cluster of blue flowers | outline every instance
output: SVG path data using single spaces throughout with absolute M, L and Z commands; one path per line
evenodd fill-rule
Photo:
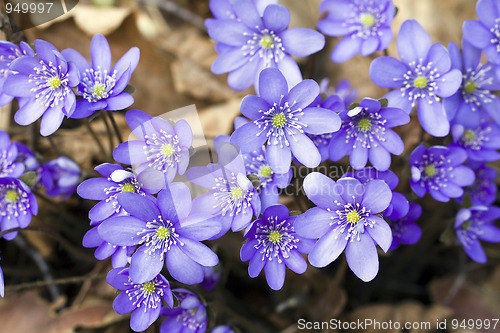
M 493 0 L 479 0 L 476 8 L 479 21 L 465 21 L 463 45 L 432 43 L 429 35 L 415 19 L 403 22 L 396 39 L 399 59 L 387 55 L 373 58 L 368 76 L 376 85 L 393 90 L 378 99 L 366 97 L 352 104 L 357 94 L 345 80 L 335 89 L 328 89 L 328 81 L 320 83 L 304 77 L 292 56 L 304 57 L 322 50 L 325 44 L 325 35 L 342 37 L 331 53 L 331 60 L 343 63 L 357 54 L 365 56 L 386 50 L 393 38 L 391 26 L 396 11 L 392 0 L 324 0 L 319 7 L 324 16 L 318 23 L 318 31 L 302 28 L 289 28 L 290 10 L 272 0 L 210 0 L 213 16 L 205 24 L 219 54 L 212 67 L 213 74 L 228 73 L 228 85 L 238 91 L 254 86 L 256 94 L 244 96 L 232 135 L 222 135 L 213 140 L 218 163 L 193 167 L 193 132 L 187 120 L 173 121 L 151 116 L 137 109 L 126 112 L 126 121 L 137 139 L 124 142 L 113 150 L 114 163 L 103 163 L 94 169 L 103 177 L 84 180 L 76 189 L 81 198 L 98 201 L 89 212 L 90 229 L 83 238 L 83 246 L 95 249 L 96 259 L 111 258 L 113 268 L 107 276 L 108 283 L 120 291 L 112 306 L 118 314 L 131 313 L 130 326 L 137 333 L 150 327 L 160 316 L 165 317 L 159 332 L 206 332 L 208 321 L 205 301 L 186 288 L 171 289 L 169 280 L 188 285 L 203 284 L 213 287 L 218 278 L 214 268 L 220 262 L 217 254 L 202 241 L 219 239 L 228 232 L 242 232 L 247 241 L 241 246 L 240 259 L 248 264 L 248 275 L 255 279 L 263 269 L 269 287 L 278 291 L 285 283 L 286 267 L 301 275 L 309 266 L 326 267 L 343 254 L 354 275 L 367 282 L 375 278 L 379 270 L 378 246 L 385 252 L 396 249 L 402 244 L 416 244 L 423 232 L 416 222 L 424 210 L 410 193 L 396 192 L 400 178 L 391 169 L 394 159 L 408 149 L 408 153 L 397 160 L 408 164 L 409 185 L 417 198 L 428 194 L 441 203 L 454 199 L 458 205 L 455 224 L 456 238 L 473 261 L 486 262 L 486 256 L 479 241 L 500 242 L 500 231 L 493 222 L 500 217 L 500 208 L 493 206 L 496 199 L 495 171 L 485 163 L 500 160 L 500 99 L 492 92 L 500 88 L 500 9 Z M 41 135 L 52 135 L 61 125 L 63 118 L 85 118 L 100 110 L 124 110 L 135 101 L 125 90 L 139 60 L 139 49 L 131 48 L 112 68 L 110 47 L 104 37 L 96 34 L 91 43 L 91 64 L 74 49 L 59 51 L 47 41 L 35 40 L 35 52 L 26 44 L 0 43 L 0 105 L 8 103 L 16 96 L 20 107 L 14 121 L 25 126 L 41 118 Z M 66 156 L 41 165 L 27 146 L 11 142 L 6 132 L 0 132 L 0 229 L 25 228 L 37 211 L 37 202 L 30 188 L 20 178 L 30 170 L 37 177 L 32 187 L 43 186 L 47 195 L 69 197 L 81 181 L 80 167 Z M 280 191 L 287 188 L 294 177 L 293 167 L 315 168 L 327 160 L 337 162 L 348 156 L 352 170 L 335 179 L 314 170 L 304 177 L 302 190 L 311 203 L 303 212 L 292 212 L 280 203 Z M 407 147 L 394 128 L 410 123 L 415 105 L 421 128 L 431 136 L 448 139 L 442 145 Z M 229 326 L 218 326 L 212 332 L 233 332 Z M 193 199 L 194 184 L 205 190 Z M 3 234 L 5 240 L 15 237 L 16 231 Z M 3 297 L 3 277 L 0 269 L 0 293 Z M 482 51 L 489 61 L 480 65 Z

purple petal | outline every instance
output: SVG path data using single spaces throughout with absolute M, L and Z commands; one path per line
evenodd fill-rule
M 159 208 L 163 217 L 170 220 L 175 220 L 182 219 L 186 218 L 191 210 L 192 205 L 191 194 L 189 189 L 185 183 L 171 183 L 167 188 L 159 192 L 157 199 L 158 205 Z
M 259 93 L 261 98 L 271 105 L 275 104 L 279 104 L 283 97 L 287 95 L 288 91 L 288 86 L 285 78 L 279 70 L 275 68 L 268 68 L 263 70 L 260 74 L 259 79 Z
M 230 142 L 239 146 L 242 152 L 252 152 L 261 149 L 267 139 L 266 136 L 259 127 L 252 122 L 249 122 L 236 130 L 231 136 Z
M 73 62 L 76 66 L 78 68 L 79 72 L 83 72 L 87 69 L 90 69 L 91 67 L 90 63 L 88 62 L 86 58 L 77 51 L 73 49 L 66 49 L 62 51 L 61 50 L 61 54 L 69 61 L 67 62 Z
M 431 39 L 429 35 L 416 20 L 405 20 L 401 26 L 397 38 L 397 46 L 398 54 L 403 63 L 409 64 L 414 61 L 418 63 L 420 58 L 425 60 L 431 46 Z
M 31 99 L 18 110 L 14 116 L 14 120 L 19 124 L 25 126 L 30 124 L 34 122 L 43 115 L 43 113 L 48 109 L 42 105 L 34 99 Z
M 486 48 L 491 43 L 490 41 L 494 35 L 480 22 L 476 20 L 468 20 L 463 23 L 463 38 L 475 47 L 482 49 Z
M 5 81 L 3 87 L 3 93 L 13 96 L 20 97 L 31 97 L 32 93 L 31 89 L 34 88 L 34 84 L 31 81 L 28 76 L 19 74 L 17 75 L 9 75 Z M 41 102 L 37 102 L 38 105 L 41 106 Z
M 287 28 L 290 22 L 290 11 L 286 7 L 279 5 L 270 5 L 265 8 L 263 15 L 263 20 L 266 28 L 277 33 L 281 32 Z
M 327 109 L 318 107 L 309 107 L 304 110 L 304 115 L 301 116 L 300 121 L 308 125 L 304 129 L 305 132 L 311 134 L 320 134 L 336 132 L 340 129 L 341 124 L 341 120 L 337 113 Z
M 117 314 L 121 314 L 119 315 L 125 314 L 131 312 L 137 308 L 137 307 L 129 298 L 129 297 L 126 292 L 121 292 L 115 299 L 113 302 L 113 308 Z
M 260 273 L 264 267 L 267 261 L 265 257 L 261 254 L 260 253 L 256 253 L 250 260 L 248 268 L 248 272 L 250 277 L 253 278 L 257 277 Z
M 258 240 L 256 239 L 250 239 L 242 245 L 240 252 L 240 259 L 244 262 L 250 260 L 255 254 L 257 252 L 256 245 L 258 245 Z
M 284 47 L 287 53 L 293 56 L 302 57 L 310 55 L 319 51 L 324 48 L 325 42 L 325 37 L 320 33 L 314 30 L 305 28 L 291 28 L 282 32 L 280 35 Z
M 479 0 L 476 5 L 476 12 L 479 19 L 488 26 L 494 26 L 499 15 L 500 14 L 498 4 L 495 0 Z
M 180 240 L 184 245 L 179 248 L 194 261 L 203 266 L 211 267 L 217 265 L 219 261 L 218 257 L 210 248 L 203 244 L 197 241 L 194 241 L 190 239 L 182 237 Z
M 229 73 L 227 82 L 228 82 L 229 87 L 237 91 L 240 91 L 249 88 L 252 84 L 256 84 L 255 90 L 258 91 L 257 87 L 259 74 L 264 67 L 265 69 L 264 63 L 261 58 L 257 58 L 248 61 L 247 63 L 235 70 Z
M 376 36 L 371 36 L 367 37 L 362 43 L 360 52 L 361 56 L 367 56 L 373 53 L 379 48 L 380 42 L 379 38 Z
M 283 258 L 285 265 L 293 271 L 298 274 L 301 274 L 305 272 L 307 268 L 307 263 L 306 261 L 298 251 L 294 249 L 294 250 L 289 251 L 288 256 L 289 257 Z
M 243 115 L 248 118 L 252 120 L 258 119 L 262 117 L 262 113 L 271 109 L 271 107 L 263 98 L 253 95 L 248 95 L 243 98 L 240 106 L 240 110 Z
M 266 158 L 272 171 L 279 174 L 286 173 L 289 171 L 291 163 L 291 153 L 290 148 L 285 146 L 282 148 L 279 147 L 279 145 L 268 145 L 266 151 Z
M 133 47 L 127 51 L 117 62 L 112 70 L 117 72 L 117 77 L 121 77 L 127 70 L 131 73 L 135 70 L 138 64 L 140 56 L 140 49 L 137 47 Z
M 475 178 L 475 175 L 473 171 L 469 167 L 459 165 L 461 166 L 456 166 L 450 173 L 450 177 L 454 183 L 460 186 L 468 186 L 472 184 Z
M 146 223 L 136 218 L 129 216 L 120 216 L 111 218 L 102 222 L 97 228 L 100 237 L 105 241 L 117 246 L 131 246 L 139 244 L 143 236 L 139 235 L 146 227 Z
M 207 27 L 208 33 L 213 40 L 220 42 L 233 46 L 241 46 L 246 44 L 248 39 L 254 32 L 251 30 L 242 23 L 235 20 L 229 19 L 223 19 L 221 20 L 212 20 Z
M 283 262 L 281 263 L 278 262 L 277 258 L 272 258 L 272 260 L 267 260 L 266 264 L 264 269 L 265 269 L 266 280 L 271 289 L 276 290 L 280 290 L 283 286 L 285 278 L 286 268 L 285 264 Z
M 412 102 L 410 98 L 401 92 L 401 89 L 396 89 L 386 94 L 383 98 L 386 98 L 388 101 L 388 105 L 391 107 L 395 108 L 399 108 L 406 112 L 409 115 L 413 109 Z
M 158 249 L 151 253 L 148 252 L 152 249 L 148 245 L 144 245 L 139 248 L 136 251 L 132 256 L 130 266 L 130 279 L 136 283 L 144 283 L 150 281 L 158 275 L 162 269 L 164 265 L 164 254 Z M 175 246 L 174 244 L 167 253 L 168 254 Z
M 377 146 L 372 146 L 369 150 L 369 160 L 373 166 L 375 168 L 380 171 L 387 171 L 390 166 L 391 162 L 391 158 L 390 154 L 384 147 L 380 145 L 375 145 Z
M 151 221 L 157 218 L 161 214 L 156 204 L 151 199 L 152 197 L 147 198 L 138 194 L 134 193 L 127 192 L 123 192 L 118 195 L 117 199 L 119 203 L 128 213 L 137 218 L 144 221 Z
M 178 281 L 190 285 L 200 283 L 203 281 L 204 277 L 203 269 L 199 264 L 194 261 L 183 252 L 179 248 L 177 245 L 173 245 L 170 249 L 166 254 L 166 262 L 167 268 L 171 276 Z
M 132 330 L 136 332 L 140 332 L 144 331 L 152 324 L 158 319 L 160 312 L 160 305 L 155 308 L 149 308 L 144 304 L 138 308 L 134 311 L 132 313 L 130 321 L 130 326 Z
M 313 266 L 321 268 L 326 266 L 338 258 L 345 248 L 348 242 L 347 237 L 343 233 L 339 233 L 340 228 L 336 228 L 327 233 L 323 236 L 318 241 L 311 251 L 308 257 L 310 263 Z
M 283 59 L 280 60 L 277 64 L 278 69 L 282 72 L 284 76 L 287 81 L 288 87 L 294 87 L 303 80 L 302 74 L 300 69 L 294 59 L 287 55 L 285 55 Z
M 318 172 L 310 172 L 305 178 L 303 183 L 303 187 L 307 197 L 315 204 L 320 207 L 325 208 L 336 208 L 336 201 L 340 203 L 345 203 L 341 196 L 342 188 L 330 178 Z
M 90 50 L 91 56 L 91 60 L 94 71 L 102 71 L 102 72 L 106 71 L 109 73 L 111 69 L 111 51 L 108 43 L 106 39 L 103 35 L 97 34 L 92 38 Z
M 96 204 L 89 212 L 89 218 L 93 221 L 101 221 L 109 217 L 113 214 L 115 213 L 115 207 L 113 206 L 113 202 L 108 202 L 104 200 Z
M 248 28 L 255 29 L 259 31 L 264 28 L 264 24 L 262 21 L 261 16 L 257 10 L 255 3 L 249 0 L 242 0 L 238 1 L 232 1 L 231 3 L 234 11 L 238 20 L 244 23 Z
M 134 99 L 131 94 L 124 92 L 121 93 L 107 99 L 106 100 L 107 105 L 105 109 L 109 111 L 113 111 L 122 110 L 126 109 L 134 103 Z
M 377 85 L 381 87 L 388 88 L 397 88 L 403 86 L 403 77 L 408 70 L 407 66 L 397 59 L 393 57 L 388 56 L 376 57 L 371 63 L 369 70 L 369 75 L 372 81 Z
M 57 62 L 56 58 L 56 54 L 60 52 L 50 43 L 46 41 L 40 39 L 36 39 L 34 42 L 36 52 L 40 59 L 44 59 L 43 60 L 48 63 L 51 62 L 54 64 Z
M 354 203 L 355 201 L 359 202 L 360 199 L 363 199 L 363 195 L 365 191 L 364 187 L 359 180 L 349 177 L 343 177 L 336 182 L 341 188 L 339 192 L 343 199 L 344 203 Z
M 425 98 L 419 102 L 418 107 L 418 117 L 421 125 L 426 132 L 432 135 L 437 137 L 441 137 L 446 136 L 449 132 L 450 128 L 446 113 L 441 102 L 437 102 L 434 100 L 430 100 Z
M 85 199 L 98 200 L 102 200 L 106 199 L 109 195 L 105 193 L 105 189 L 116 185 L 115 183 L 108 180 L 104 178 L 91 178 L 93 179 L 88 179 L 82 182 L 77 188 L 77 192 L 79 196 Z
M 387 252 L 392 243 L 392 231 L 390 227 L 386 221 L 382 218 L 376 215 L 372 215 L 368 218 L 375 223 L 372 228 L 365 228 L 374 241 L 381 247 L 384 252 Z
M 372 238 L 366 233 L 359 233 L 359 240 L 355 240 L 347 243 L 345 252 L 347 261 L 350 268 L 354 273 L 357 276 L 362 280 L 366 282 L 371 281 L 377 275 L 379 266 L 377 250 Z
M 350 35 L 343 38 L 338 42 L 333 51 L 330 58 L 334 62 L 340 63 L 348 60 L 352 58 L 352 57 L 360 52 L 361 44 L 363 40 L 361 38 L 357 38 Z
M 233 71 L 237 69 L 246 64 L 250 59 L 244 55 L 240 47 L 235 47 L 223 53 L 219 55 L 219 56 L 214 62 L 211 67 L 211 71 L 215 74 L 222 74 Z
M 368 159 L 368 149 L 360 145 L 357 146 L 357 147 L 353 149 L 350 155 L 350 163 L 353 168 L 357 170 L 365 167 L 367 163 Z
M 392 197 L 392 193 L 388 185 L 383 180 L 379 180 L 375 179 L 370 181 L 365 185 L 364 190 L 364 194 L 362 204 L 365 207 L 373 214 L 379 213 L 386 209 L 389 205 L 391 201 Z
M 320 93 L 319 85 L 315 81 L 307 79 L 301 82 L 292 88 L 288 94 L 283 101 L 284 103 L 288 102 L 289 105 L 294 109 L 292 110 L 303 109 L 310 105 L 316 98 Z
M 307 238 L 312 239 L 316 239 L 321 237 L 327 233 L 332 227 L 330 224 L 333 221 L 334 213 L 326 211 L 327 210 L 317 207 L 313 207 L 302 214 L 298 216 L 294 224 L 294 228 L 298 235 Z
M 436 94 L 441 97 L 449 97 L 456 93 L 460 86 L 462 82 L 462 72 L 456 69 L 453 69 L 439 78 L 439 82 L 435 91 Z
M 449 54 L 447 50 L 443 45 L 438 43 L 434 43 L 430 48 L 427 57 L 427 62 L 432 64 L 433 68 L 435 68 L 438 72 L 442 73 L 450 71 L 451 66 L 451 60 Z
M 316 146 L 309 137 L 305 134 L 297 132 L 293 136 L 285 134 L 290 144 L 290 148 L 295 158 L 302 164 L 309 168 L 314 168 L 318 166 L 321 161 L 321 156 Z M 270 160 L 271 169 L 274 171 L 272 166 Z M 287 171 L 282 171 L 277 173 L 283 173 Z
M 40 128 L 40 134 L 43 136 L 47 136 L 53 134 L 61 125 L 64 118 L 64 114 L 62 110 L 63 105 L 61 103 L 57 105 L 48 108 L 42 117 Z
M 350 33 L 351 31 L 351 26 L 344 24 L 341 23 L 343 22 L 328 20 L 330 19 L 324 19 L 319 21 L 317 25 L 318 29 L 319 30 L 324 34 L 330 36 L 344 36 Z M 337 9 L 334 10 L 337 11 Z

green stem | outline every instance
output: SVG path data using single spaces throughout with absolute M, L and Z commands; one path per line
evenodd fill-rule
M 83 122 L 89 132 L 98 146 L 100 151 L 103 156 L 105 156 L 107 155 L 103 145 L 102 144 L 98 137 L 96 133 L 91 126 L 89 122 L 85 119 L 83 119 Z
M 120 144 L 123 143 L 123 140 L 119 129 L 112 113 L 108 111 L 109 112 L 105 112 L 106 115 L 110 122 L 115 132 L 117 138 Z

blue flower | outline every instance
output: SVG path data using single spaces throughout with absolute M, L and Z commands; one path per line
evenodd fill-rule
M 345 250 L 348 265 L 355 274 L 362 280 L 366 282 L 371 280 L 377 275 L 379 266 L 376 244 L 380 246 L 385 253 L 392 243 L 392 232 L 386 221 L 380 215 L 390 204 L 392 197 L 392 193 L 388 185 L 382 180 L 372 180 L 363 185 L 357 179 L 349 177 L 341 178 L 336 182 L 324 175 L 317 172 L 312 172 L 305 177 L 303 186 L 306 196 L 317 206 L 298 216 L 294 226 L 298 235 L 311 239 L 319 239 L 309 254 L 309 262 L 316 267 L 324 267 L 334 261 Z
M 469 160 L 467 164 L 473 171 L 476 177 L 473 184 L 464 188 L 464 192 L 469 195 L 472 205 L 483 205 L 488 206 L 494 203 L 496 199 L 497 188 L 496 184 L 497 172 L 494 168 L 488 167 L 486 163 L 482 162 L 475 162 Z M 461 197 L 456 200 L 461 202 Z
M 37 215 L 38 211 L 38 205 L 35 197 L 28 186 L 21 181 L 14 178 L 7 177 L 3 178 L 0 178 L 0 219 L 1 231 L 19 227 L 22 228 L 26 228 L 31 221 L 33 215 Z M 2 237 L 8 240 L 14 239 L 17 234 L 17 231 L 6 234 Z
M 258 84 L 259 74 L 264 68 L 273 67 L 277 68 L 283 72 L 289 85 L 293 86 L 302 80 L 302 76 L 298 66 L 291 56 L 304 57 L 323 49 L 325 42 L 324 36 L 316 31 L 304 28 L 295 28 L 287 29 L 290 21 L 290 11 L 285 7 L 280 5 L 272 4 L 265 7 L 262 18 L 253 0 L 229 0 L 236 18 L 219 18 L 206 20 L 206 27 L 211 38 L 225 45 L 224 49 L 219 48 L 220 55 L 212 65 L 212 72 L 216 74 L 230 73 L 228 77 L 228 85 L 235 90 L 243 90 L 254 84 Z
M 147 198 L 135 193 L 123 192 L 118 195 L 118 201 L 122 207 L 130 215 L 124 216 L 116 216 L 103 221 L 98 227 L 98 232 L 102 239 L 116 246 L 139 246 L 131 258 L 130 269 L 130 277 L 134 282 L 141 283 L 149 281 L 159 274 L 165 264 L 171 276 L 182 283 L 189 284 L 202 283 L 204 276 L 202 266 L 215 266 L 218 262 L 218 257 L 205 245 L 200 242 L 211 237 L 219 232 L 220 227 L 217 221 L 213 221 L 201 214 L 195 215 L 190 215 L 192 204 L 190 191 L 184 183 L 173 183 L 167 188 L 159 192 L 157 200 Z
M 469 127 L 478 127 L 484 115 L 489 115 L 500 125 L 500 99 L 490 91 L 500 89 L 500 83 L 496 77 L 495 69 L 495 65 L 490 62 L 480 65 L 481 51 L 463 39 L 462 44 L 462 56 L 456 43 L 450 42 L 448 48 L 451 59 L 452 68 L 460 70 L 463 74 L 462 84 L 457 92 L 451 96 L 443 99 L 443 105 L 446 111 L 448 119 L 452 124 L 459 124 Z
M 411 175 L 410 184 L 412 189 L 419 197 L 423 197 L 428 191 L 434 199 L 439 201 L 446 202 L 451 198 L 458 198 L 464 194 L 462 187 L 471 185 L 474 181 L 475 177 L 474 173 L 471 168 L 463 165 L 467 158 L 467 154 L 463 149 L 456 147 L 433 146 L 428 149 L 423 145 L 420 145 L 411 153 L 409 161 L 411 166 Z
M 265 148 L 264 146 L 253 152 L 242 154 L 244 161 L 247 175 L 253 175 L 258 177 L 259 183 L 258 190 L 261 203 L 261 212 L 271 205 L 278 204 L 279 198 L 278 189 L 284 189 L 289 185 L 293 173 L 291 169 L 287 172 L 283 174 L 278 174 L 272 171 L 266 159 Z M 220 135 L 214 139 L 214 144 L 216 151 L 220 142 L 230 142 L 230 137 L 226 135 Z M 234 122 L 235 130 L 249 122 L 245 117 L 237 117 Z
M 18 73 L 9 75 L 4 84 L 4 93 L 13 96 L 18 97 L 20 108 L 16 113 L 14 119 L 19 125 L 29 125 L 42 116 L 40 132 L 43 136 L 47 136 L 55 132 L 60 126 L 65 116 L 69 117 L 73 114 L 76 104 L 76 98 L 72 88 L 79 84 L 79 76 L 78 71 L 74 63 L 68 63 L 64 56 L 50 43 L 39 39 L 34 41 L 36 51 L 38 59 L 32 56 L 26 56 L 18 58 L 11 63 L 10 70 Z
M 406 244 L 415 244 L 421 238 L 422 230 L 414 221 L 418 219 L 422 213 L 422 209 L 421 206 L 415 203 L 411 202 L 408 209 L 407 214 L 402 217 L 393 220 L 389 220 L 389 224 L 392 230 L 393 240 L 389 250 L 394 250 L 398 248 L 401 243 Z
M 476 161 L 495 161 L 500 159 L 500 153 L 496 150 L 500 148 L 500 128 L 496 123 L 489 121 L 483 121 L 480 125 L 473 127 L 465 126 L 458 124 L 452 126 L 453 144 L 449 146 L 456 146 L 460 147 L 466 151 L 469 159 Z
M 140 110 L 131 110 L 126 113 L 126 119 L 129 126 L 133 132 L 139 139 L 125 142 L 119 145 L 113 152 L 113 157 L 117 162 L 130 165 L 139 165 L 135 168 L 135 172 L 139 174 L 145 172 L 143 178 L 139 177 L 144 188 L 157 191 L 162 188 L 165 188 L 166 184 L 172 182 L 177 173 L 183 175 L 189 163 L 189 149 L 192 144 L 193 136 L 192 131 L 188 123 L 184 119 L 177 121 L 173 127 L 168 121 L 158 117 L 153 117 Z M 163 173 L 164 177 L 160 174 Z
M 331 55 L 331 60 L 335 62 L 343 62 L 348 60 L 359 53 L 363 56 L 367 56 L 377 51 L 382 51 L 388 47 L 392 40 L 393 34 L 390 26 L 395 15 L 395 7 L 392 0 L 324 0 L 320 5 L 320 11 L 323 12 L 327 11 L 326 17 L 318 22 L 318 29 L 323 33 L 330 36 L 345 36 L 338 42 Z
M 259 96 L 249 95 L 243 99 L 240 108 L 242 114 L 253 121 L 239 128 L 232 134 L 231 141 L 239 146 L 243 153 L 257 151 L 267 142 L 266 153 L 266 159 L 270 166 L 272 171 L 280 174 L 287 173 L 291 164 L 292 153 L 297 160 L 304 165 L 311 168 L 318 166 L 321 160 L 321 155 L 312 141 L 306 134 L 321 134 L 334 132 L 339 129 L 341 121 L 336 113 L 326 109 L 308 106 L 319 96 L 319 87 L 317 83 L 311 80 L 304 80 L 289 90 L 288 85 L 282 73 L 274 68 L 269 68 L 262 71 L 260 77 Z
M 500 15 L 500 9 L 496 0 L 479 0 L 476 4 L 476 13 L 479 19 L 480 20 L 468 20 L 463 23 L 463 38 L 477 48 L 483 50 L 488 60 L 496 64 L 500 64 L 500 25 L 499 21 Z
M 137 47 L 131 48 L 112 68 L 111 65 L 112 57 L 110 48 L 106 39 L 103 35 L 97 34 L 92 38 L 90 50 L 92 65 L 79 53 L 72 49 L 66 49 L 61 52 L 68 61 L 74 62 L 80 74 L 80 82 L 77 87 L 77 95 L 83 97 L 77 101 L 75 112 L 71 116 L 71 118 L 84 118 L 91 115 L 97 110 L 122 110 L 133 104 L 134 100 L 130 94 L 124 91 L 128 84 L 132 74 L 139 62 L 140 52 Z
M 350 110 L 343 110 L 339 115 L 342 120 L 342 127 L 333 137 L 330 142 L 329 149 L 329 153 L 331 161 L 337 161 L 346 155 L 350 155 L 350 164 L 355 169 L 363 168 L 369 160 L 376 169 L 382 171 L 387 170 L 391 163 L 390 153 L 397 155 L 402 153 L 404 149 L 404 144 L 401 138 L 390 128 L 405 124 L 410 121 L 410 117 L 401 109 L 392 107 L 383 107 L 379 101 L 369 98 L 364 98 L 357 107 Z
M 389 106 L 401 108 L 409 114 L 417 103 L 418 117 L 421 125 L 428 134 L 440 137 L 446 136 L 449 132 L 449 121 L 440 99 L 452 96 L 460 87 L 462 80 L 462 73 L 457 69 L 451 68 L 451 62 L 448 52 L 445 47 L 438 43 L 431 44 L 430 36 L 416 20 L 407 20 L 402 25 L 397 36 L 397 47 L 400 60 L 393 57 L 385 56 L 374 59 L 370 65 L 369 74 L 372 81 L 379 86 L 386 88 L 398 88 L 385 95 L 389 102 Z
M 500 218 L 500 208 L 493 206 L 488 207 L 484 206 L 472 206 L 474 207 L 460 209 L 460 210 L 457 214 L 455 222 L 455 228 L 459 240 L 468 256 L 475 261 L 481 263 L 485 263 L 487 259 L 479 240 L 496 243 L 500 242 L 500 230 L 494 225 L 494 221 Z
M 0 129 L 0 177 L 11 177 L 16 178 L 22 175 L 25 171 L 25 167 L 23 163 L 17 161 L 18 155 L 18 151 L 16 143 L 11 143 L 9 135 L 4 131 Z
M 24 144 L 20 142 L 13 142 L 17 149 L 17 157 L 15 161 L 24 164 L 25 168 L 25 171 L 35 171 L 39 177 L 40 169 L 41 166 L 34 153 Z
M 35 53 L 31 47 L 25 42 L 21 41 L 20 46 L 18 46 L 8 41 L 0 41 L 0 106 L 4 106 L 12 101 L 14 97 L 3 92 L 4 88 L 4 84 L 8 76 L 12 73 L 9 68 L 12 61 L 18 58 L 25 56 L 35 56 Z
M 54 160 L 47 162 L 42 165 L 41 178 L 41 184 L 45 187 L 47 195 L 52 196 L 57 196 L 61 195 L 67 198 L 73 194 L 80 182 L 82 177 L 80 167 L 72 160 L 64 156 L 62 156 Z
M 222 227 L 218 233 L 213 235 L 212 239 L 220 238 L 223 235 L 230 229 L 235 232 L 243 229 L 251 222 L 253 215 L 259 216 L 261 209 L 261 204 L 259 196 L 256 190 L 248 178 L 243 157 L 236 148 L 232 144 L 220 142 L 218 150 L 218 164 L 212 164 L 206 167 L 194 167 L 189 169 L 186 173 L 188 180 L 211 191 L 196 197 L 193 201 L 193 210 L 198 212 L 207 214 L 221 221 Z
M 352 104 L 357 97 L 359 91 L 355 88 L 352 88 L 349 79 L 341 79 L 335 87 L 331 88 L 328 87 L 329 83 L 329 78 L 323 78 L 320 83 L 320 88 L 321 94 L 328 96 L 335 95 L 341 98 L 343 102 L 346 109 Z
M 160 327 L 160 333 L 204 333 L 206 330 L 208 322 L 206 307 L 204 303 L 192 292 L 181 288 L 173 290 L 174 294 L 178 301 L 178 306 L 171 308 L 167 307 L 163 307 L 160 312 L 161 316 L 167 317 Z
M 367 167 L 353 172 L 347 172 L 340 178 L 349 177 L 357 179 L 365 186 L 370 181 L 376 179 L 381 179 L 387 184 L 392 192 L 392 198 L 390 204 L 384 211 L 382 215 L 389 219 L 397 219 L 407 215 L 409 208 L 409 202 L 403 194 L 394 191 L 398 184 L 399 180 L 395 173 L 390 170 L 383 171 L 379 171 L 371 167 Z
M 296 234 L 294 228 L 294 224 L 296 220 L 297 216 L 289 216 L 289 211 L 287 207 L 282 205 L 274 205 L 267 208 L 263 213 L 262 219 L 258 219 L 252 223 L 245 233 L 244 237 L 249 239 L 242 247 L 240 253 L 240 257 L 242 261 L 246 261 L 250 260 L 248 270 L 250 277 L 255 278 L 264 269 L 268 285 L 274 290 L 280 290 L 284 284 L 286 267 L 299 274 L 305 273 L 307 267 L 307 263 L 300 253 L 309 253 L 315 241 L 309 239 L 305 239 Z
M 136 283 L 130 277 L 130 268 L 115 268 L 110 271 L 106 278 L 107 282 L 113 287 L 122 291 L 115 299 L 113 303 L 113 309 L 120 315 L 132 312 L 130 322 L 130 327 L 136 332 L 141 332 L 145 330 L 159 318 L 162 305 L 162 299 L 171 307 L 173 307 L 173 295 L 168 281 L 160 273 L 149 281 L 142 283 Z

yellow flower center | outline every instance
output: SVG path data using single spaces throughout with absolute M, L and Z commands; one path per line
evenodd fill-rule
M 19 197 L 17 191 L 11 190 L 7 192 L 5 196 L 5 200 L 10 203 L 14 203 L 18 201 Z
M 132 184 L 129 183 L 121 185 L 121 191 L 124 192 L 130 192 L 135 193 L 135 188 Z
M 161 149 L 161 153 L 165 156 L 170 157 L 174 152 L 174 147 L 170 144 L 164 144 Z
M 270 166 L 267 165 L 263 165 L 259 170 L 259 174 L 260 176 L 268 178 L 272 176 L 273 174 L 272 170 L 271 170 Z
M 470 80 L 466 82 L 465 85 L 464 89 L 466 93 L 473 93 L 476 89 L 476 83 L 474 81 Z
M 348 222 L 352 224 L 356 224 L 360 220 L 360 216 L 358 212 L 356 211 L 349 211 L 351 212 L 347 213 L 347 222 Z
M 170 229 L 167 228 L 163 226 L 160 226 L 156 231 L 156 235 L 159 239 L 163 240 L 167 240 L 170 237 L 171 233 Z
M 233 187 L 230 192 L 230 197 L 231 195 L 232 199 L 239 199 L 243 198 L 244 194 L 242 189 L 239 187 Z
M 418 76 L 414 81 L 414 86 L 418 88 L 426 88 L 428 83 L 428 81 L 426 77 L 424 76 Z
M 62 83 L 59 77 L 55 76 L 48 79 L 47 78 L 47 83 L 52 89 L 56 89 L 60 87 Z
M 281 128 L 285 126 L 286 122 L 286 117 L 281 113 L 279 114 L 275 114 L 277 115 L 273 116 L 272 121 L 273 126 L 277 128 Z
M 364 133 L 369 132 L 372 126 L 371 121 L 367 118 L 363 118 L 358 122 L 357 126 L 360 131 Z
M 425 167 L 425 174 L 430 177 L 434 177 L 437 173 L 437 171 L 436 167 L 432 164 Z
M 277 231 L 272 231 L 269 235 L 268 237 L 270 241 L 274 244 L 277 244 L 281 242 L 282 240 L 282 235 Z
M 145 283 L 142 286 L 142 291 L 147 294 L 153 294 L 155 292 L 156 288 L 154 283 L 150 281 Z
M 367 13 L 363 13 L 362 15 L 361 13 L 360 19 L 361 23 L 367 27 L 371 27 L 375 25 L 376 21 L 374 16 L 371 14 Z
M 475 132 L 471 130 L 468 130 L 464 131 L 463 137 L 465 141 L 473 141 L 475 138 Z
M 97 97 L 102 98 L 106 92 L 105 85 L 101 83 L 96 83 L 93 88 L 93 95 Z
M 267 35 L 268 36 L 265 36 L 260 40 L 259 45 L 263 48 L 268 49 L 272 48 L 274 44 L 274 40 L 271 36 Z

